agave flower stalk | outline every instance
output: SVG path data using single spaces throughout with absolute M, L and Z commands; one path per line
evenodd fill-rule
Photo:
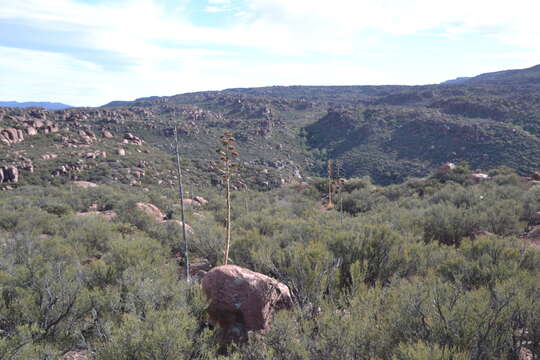
M 342 171 L 343 173 L 342 166 L 342 162 L 338 160 L 337 162 L 336 160 L 337 183 L 339 204 L 340 217 L 340 221 L 342 225 L 343 223 L 343 206 L 342 189 L 345 181 L 342 177 Z
M 333 162 L 332 160 L 328 160 L 327 170 L 328 178 L 328 200 L 327 209 L 329 209 L 329 210 L 334 208 L 334 205 L 332 200 L 332 196 L 333 188 L 332 190 L 333 176 Z
M 226 231 L 226 236 L 225 253 L 224 264 L 227 265 L 229 256 L 229 252 L 231 235 L 231 196 L 230 198 L 231 190 L 230 185 L 231 177 L 240 164 L 235 161 L 239 154 L 236 150 L 234 143 L 236 141 L 231 132 L 226 131 L 221 137 L 221 147 L 215 151 L 220 155 L 220 160 L 224 168 L 219 169 L 226 186 L 226 206 L 227 210 Z

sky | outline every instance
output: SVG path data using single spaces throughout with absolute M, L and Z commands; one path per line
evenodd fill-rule
M 188 92 L 231 88 L 282 85 L 333 85 L 426 84 L 493 71 L 529 67 L 540 63 L 540 1 L 534 0 L 250 0 L 0 0 L 0 101 L 54 101 L 76 106 L 99 106 L 114 100 L 132 100 L 138 97 L 171 95 Z

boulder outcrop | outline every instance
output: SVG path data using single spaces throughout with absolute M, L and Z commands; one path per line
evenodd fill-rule
M 178 220 L 165 220 L 161 222 L 164 223 L 162 224 L 177 226 L 181 228 L 182 228 L 183 224 L 182 221 Z M 193 229 L 190 225 L 186 224 L 185 223 L 186 231 L 187 233 L 192 234 L 194 233 Z
M 290 292 L 287 286 L 274 279 L 262 274 L 234 265 L 225 265 L 211 269 L 204 277 L 202 281 L 203 291 L 209 301 L 208 312 L 211 322 L 218 324 L 223 331 L 223 340 L 228 341 L 246 341 L 249 330 L 264 333 L 269 330 L 274 312 L 279 310 L 291 308 L 293 303 Z
M 479 183 L 483 181 L 488 180 L 490 179 L 489 175 L 482 173 L 473 173 L 469 175 L 469 179 L 476 183 Z
M 448 162 L 450 163 L 446 163 L 440 167 L 437 171 L 437 173 L 441 175 L 445 175 L 456 168 L 456 165 L 453 163 Z
M 28 126 L 26 129 L 26 131 L 27 135 L 32 136 L 37 135 L 38 133 L 37 129 L 31 126 Z
M 19 171 L 17 167 L 15 166 L 5 166 L 0 168 L 0 183 L 17 183 L 19 180 Z
M 156 206 L 150 203 L 139 202 L 135 204 L 135 208 L 136 208 L 145 213 L 151 216 L 158 222 L 162 222 L 165 218 L 165 214 Z
M 113 138 L 113 134 L 110 132 L 105 130 L 105 131 L 102 132 L 102 136 L 105 138 Z
M 201 205 L 205 205 L 209 202 L 206 199 L 200 196 L 197 196 L 192 199 L 195 200 L 197 202 Z
M 23 131 L 18 129 L 12 128 L 6 128 L 4 129 L 0 129 L 0 141 L 1 141 L 9 145 L 11 144 L 15 144 L 23 141 L 24 139 L 24 135 Z
M 125 144 L 141 145 L 143 144 L 143 140 L 140 138 L 136 136 L 131 133 L 127 133 L 124 137 L 123 142 Z

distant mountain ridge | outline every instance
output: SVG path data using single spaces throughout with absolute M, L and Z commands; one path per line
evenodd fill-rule
M 61 103 L 53 102 L 28 102 L 6 101 L 0 101 L 0 107 L 7 107 L 22 108 L 37 107 L 44 108 L 48 110 L 61 110 L 74 107 L 73 106 Z
M 327 174 L 326 160 L 340 160 L 345 177 L 370 176 L 376 184 L 400 183 L 410 177 L 423 177 L 447 162 L 459 163 L 465 161 L 475 170 L 492 169 L 502 165 L 514 168 L 521 176 L 537 171 L 540 163 L 540 65 L 526 69 L 488 73 L 458 82 L 417 86 L 388 85 L 382 86 L 279 86 L 196 92 L 167 96 L 149 96 L 130 101 L 115 101 L 98 108 L 74 108 L 53 111 L 36 109 L 0 108 L 0 128 L 5 129 L 4 142 L 0 133 L 0 166 L 14 165 L 21 169 L 21 180 L 30 183 L 45 181 L 56 183 L 74 179 L 105 183 L 120 182 L 128 184 L 174 184 L 175 171 L 170 151 L 175 127 L 181 139 L 179 146 L 184 160 L 188 162 L 193 183 L 219 184 L 221 180 L 216 171 L 215 147 L 224 131 L 231 131 L 237 140 L 242 174 L 235 186 L 240 189 L 246 186 L 264 189 L 300 181 L 303 177 Z
M 472 78 L 470 77 L 457 77 L 457 78 L 449 80 L 447 80 L 441 83 L 442 84 L 454 84 L 463 83 Z

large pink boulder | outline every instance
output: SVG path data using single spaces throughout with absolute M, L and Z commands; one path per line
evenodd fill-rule
M 246 340 L 248 331 L 257 331 L 263 333 L 269 330 L 274 311 L 292 308 L 292 300 L 290 292 L 287 286 L 268 276 L 234 265 L 224 265 L 212 269 L 204 277 L 202 281 L 203 291 L 209 301 L 208 312 L 211 322 L 219 325 L 224 332 L 223 336 L 226 341 L 241 341 Z

